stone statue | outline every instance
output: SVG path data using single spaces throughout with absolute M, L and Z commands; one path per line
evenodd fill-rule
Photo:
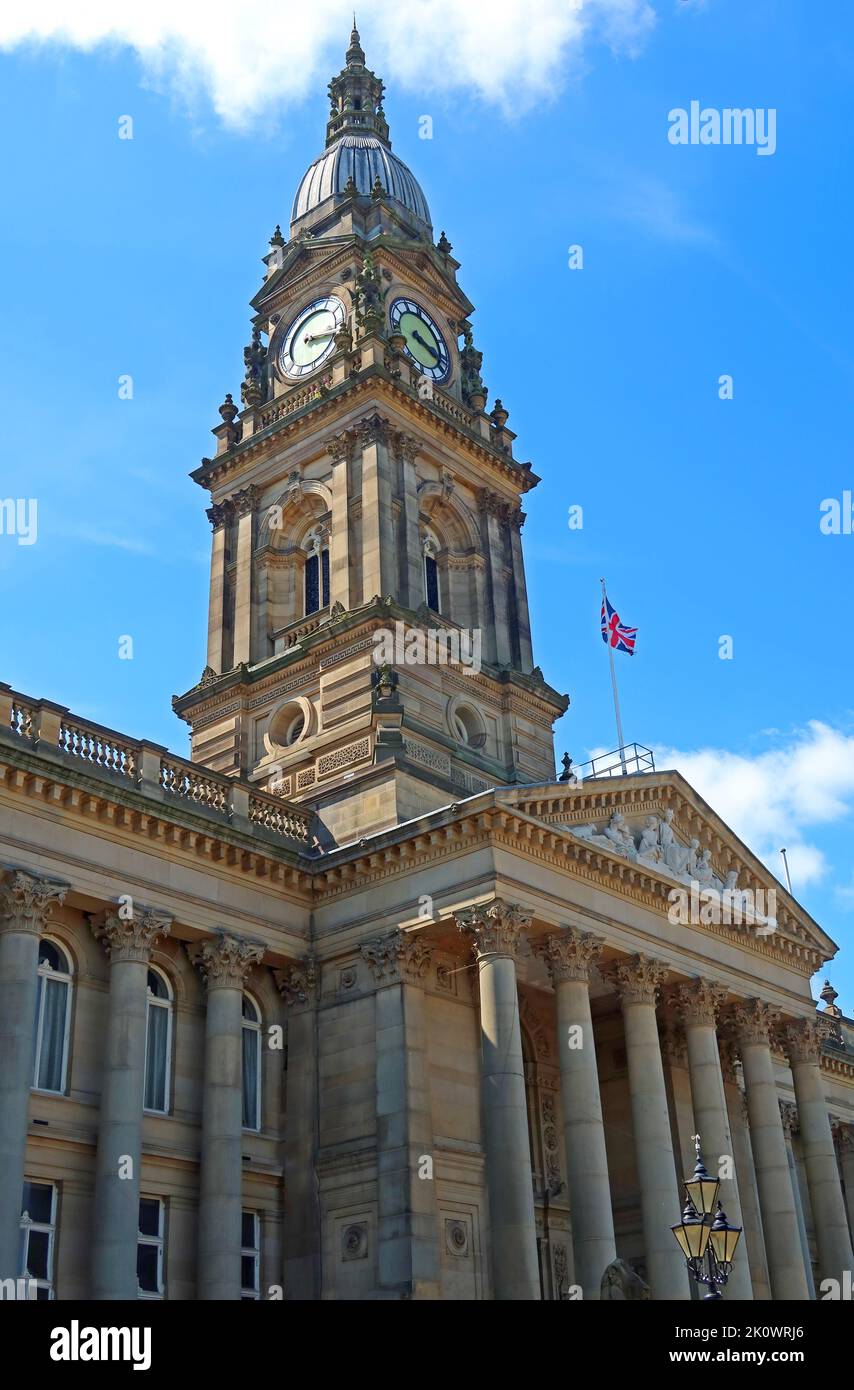
M 649 1287 L 630 1265 L 621 1259 L 616 1259 L 606 1269 L 601 1280 L 600 1295 L 601 1300 L 636 1301 L 649 1301 L 651 1296 Z
M 637 850 L 638 856 L 657 863 L 661 857 L 661 851 L 659 845 L 659 821 L 656 816 L 651 815 L 646 818 L 645 826 L 641 834 Z
M 671 871 L 680 872 L 683 852 L 681 847 L 676 840 L 672 827 L 673 811 L 668 808 L 659 824 L 659 843 L 662 860 Z
M 696 861 L 695 874 L 698 884 L 703 888 L 710 887 L 713 885 L 715 877 L 711 862 L 711 851 L 706 847 L 702 852 Z
M 624 817 L 619 811 L 615 811 L 608 825 L 604 831 L 604 836 L 620 853 L 632 858 L 636 858 L 636 851 L 633 837 Z

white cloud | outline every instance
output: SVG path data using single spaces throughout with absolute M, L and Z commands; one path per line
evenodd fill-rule
M 64 0 L 41 0 L 37 6 L 5 6 L 0 13 L 0 50 L 27 44 L 57 44 L 87 51 L 99 46 L 122 46 L 135 51 L 151 81 L 177 91 L 189 102 L 204 92 L 225 124 L 246 127 L 271 110 L 284 107 L 322 89 L 332 72 L 341 67 L 352 21 L 352 5 L 341 0 L 316 0 L 310 4 L 245 0 L 241 4 L 164 0 L 85 0 L 73 7 Z M 420 90 L 464 90 L 513 110 L 556 92 L 588 38 L 633 55 L 656 21 L 650 0 L 446 0 L 441 5 L 434 0 L 373 0 L 360 30 L 369 65 L 384 76 Z
M 795 894 L 805 885 L 823 879 L 830 869 L 823 853 L 808 837 L 811 829 L 843 820 L 854 813 L 854 737 L 815 719 L 775 746 L 753 756 L 712 748 L 686 751 L 669 748 L 655 749 L 656 767 L 677 769 L 759 857 L 780 880 L 785 879 L 779 848 L 786 847 Z

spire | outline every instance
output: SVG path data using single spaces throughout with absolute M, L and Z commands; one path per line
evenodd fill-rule
M 354 23 L 345 57 L 346 65 L 329 84 L 330 116 L 327 126 L 327 147 L 344 134 L 370 135 L 380 140 L 390 149 L 389 131 L 383 110 L 384 83 L 367 68 L 354 13 Z

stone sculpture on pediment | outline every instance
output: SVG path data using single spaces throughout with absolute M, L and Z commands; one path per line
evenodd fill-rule
M 658 871 L 683 883 L 697 883 L 700 888 L 723 892 L 724 884 L 714 873 L 709 849 L 701 849 L 699 838 L 693 837 L 686 846 L 677 839 L 672 825 L 673 813 L 669 807 L 661 818 L 653 814 L 646 815 L 641 830 L 633 830 L 623 811 L 614 811 L 605 825 L 599 828 L 593 822 L 569 827 L 576 837 L 590 844 L 654 868 Z M 726 887 L 737 895 L 738 869 L 728 871 Z

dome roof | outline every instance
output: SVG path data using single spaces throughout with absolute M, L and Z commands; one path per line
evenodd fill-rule
M 343 193 L 350 177 L 354 182 L 359 194 L 370 195 L 377 179 L 387 195 L 405 208 L 428 227 L 432 225 L 426 199 L 420 186 L 408 167 L 390 151 L 386 143 L 371 135 L 344 134 L 332 142 L 311 165 L 301 180 L 294 200 L 291 219 L 292 223 L 334 195 Z

